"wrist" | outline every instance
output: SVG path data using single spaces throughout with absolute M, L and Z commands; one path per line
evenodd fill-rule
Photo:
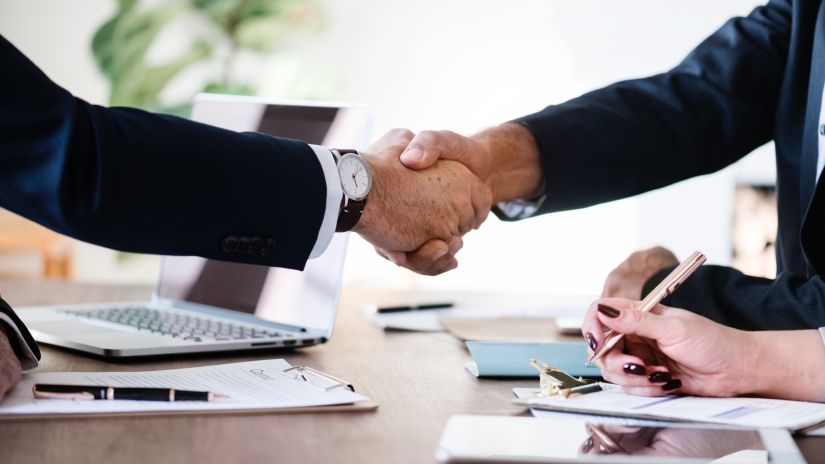
M 750 332 L 754 345 L 750 373 L 753 386 L 749 393 L 759 396 L 797 400 L 822 402 L 825 398 L 825 346 L 818 330 L 796 330 L 794 331 L 772 331 Z
M 522 125 L 515 123 L 506 123 L 481 132 L 471 137 L 474 142 L 478 144 L 477 152 L 482 164 L 487 167 L 486 174 L 482 180 L 488 185 L 493 195 L 493 203 L 531 198 L 539 192 L 544 180 L 539 151 L 535 139 L 530 131 Z
M 734 333 L 733 338 L 736 349 L 727 357 L 733 364 L 726 370 L 731 377 L 729 383 L 734 396 L 751 395 L 763 391 L 767 382 L 763 372 L 766 353 L 764 345 L 759 336 L 760 332 L 744 331 L 736 329 L 730 329 Z

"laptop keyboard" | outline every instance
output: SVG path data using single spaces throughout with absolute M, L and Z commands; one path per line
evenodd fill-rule
M 293 334 L 260 327 L 242 325 L 223 320 L 208 319 L 168 310 L 159 310 L 154 308 L 141 306 L 126 306 L 122 307 L 94 310 L 60 310 L 64 313 L 86 318 L 126 325 L 150 332 L 196 342 L 258 339 L 278 337 L 294 337 Z

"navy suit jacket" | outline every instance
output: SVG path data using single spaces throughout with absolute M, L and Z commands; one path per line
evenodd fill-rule
M 85 102 L 55 84 L 9 42 L 0 35 L 0 93 L 0 206 L 63 234 L 100 245 L 126 251 L 172 255 L 190 255 L 262 265 L 302 269 L 316 241 L 324 213 L 327 191 L 322 169 L 313 149 L 303 142 L 273 137 L 258 133 L 238 133 L 178 118 L 127 108 L 105 108 Z M 0 311 L 13 315 L 7 305 L 0 304 Z
M 521 119 L 535 136 L 541 151 L 548 199 L 541 212 L 583 207 L 648 191 L 694 176 L 722 169 L 773 138 L 776 150 L 779 227 L 777 243 L 778 273 L 776 279 L 753 278 L 727 267 L 705 266 L 666 303 L 682 306 L 732 326 L 749 329 L 795 329 L 825 326 L 825 182 L 816 183 L 818 124 L 825 74 L 825 3 L 818 0 L 776 0 L 754 10 L 749 16 L 730 20 L 689 54 L 679 65 L 665 73 L 641 79 L 620 82 Z M 665 276 L 660 272 L 646 287 Z

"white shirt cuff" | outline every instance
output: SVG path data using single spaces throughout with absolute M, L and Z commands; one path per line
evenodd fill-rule
M 542 206 L 546 202 L 545 184 L 543 183 L 539 191 L 540 192 L 536 197 L 529 199 L 521 199 L 505 202 L 501 202 L 496 205 L 498 209 L 505 218 L 510 219 L 525 219 L 533 216 Z
M 19 361 L 23 370 L 27 370 L 32 369 L 38 366 L 38 360 L 36 356 L 29 346 L 16 324 L 5 313 L 0 313 L 0 323 L 5 322 L 6 326 L 10 329 L 6 331 L 11 347 L 19 347 L 19 352 L 14 350 L 23 356 Z
M 821 337 L 823 341 L 824 344 L 825 342 L 825 327 L 822 327 L 818 329 L 820 333 Z
M 314 145 L 310 145 L 316 154 L 322 167 L 326 183 L 326 203 L 324 216 L 317 237 L 316 242 L 309 256 L 310 259 L 319 257 L 326 250 L 334 235 L 336 226 L 342 197 L 343 194 L 337 167 L 333 156 L 330 150 L 326 147 Z

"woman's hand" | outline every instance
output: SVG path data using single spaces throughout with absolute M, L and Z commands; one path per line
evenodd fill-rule
M 638 302 L 624 299 L 610 298 L 597 300 L 588 311 L 582 330 L 591 350 L 598 351 L 604 342 L 604 332 L 609 329 L 625 334 L 624 339 L 598 361 L 605 380 L 624 386 L 626 393 L 647 396 L 654 396 L 675 393 L 727 397 L 748 393 L 751 387 L 748 383 L 758 368 L 751 361 L 756 353 L 751 333 L 724 326 L 685 310 L 658 305 L 651 313 L 643 313 L 636 310 Z

